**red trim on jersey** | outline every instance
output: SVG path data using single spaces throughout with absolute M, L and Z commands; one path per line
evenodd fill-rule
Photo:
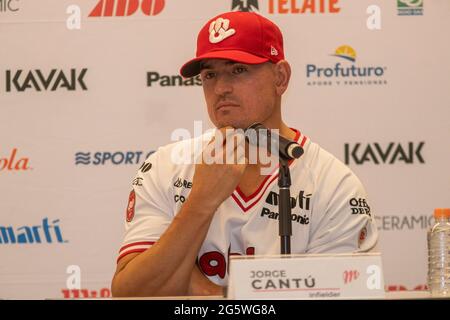
M 301 147 L 303 147 L 306 141 L 307 137 L 305 136 L 304 136 L 301 143 L 300 144 Z
M 277 166 L 273 172 L 265 178 L 258 188 L 255 192 L 248 196 L 245 195 L 238 186 L 237 186 L 235 190 L 244 201 L 247 202 L 249 201 L 257 195 L 264 186 L 266 182 L 270 179 L 274 172 L 278 169 L 278 164 Z
M 249 206 L 245 207 L 238 197 L 233 192 L 231 196 L 242 210 L 245 212 L 252 208 L 256 203 L 260 200 L 267 189 L 272 183 L 274 181 L 278 178 L 278 172 L 274 177 L 273 174 L 278 171 L 279 166 L 278 164 L 274 171 L 264 179 L 255 192 L 248 196 L 245 195 L 237 185 L 235 190 L 237 194 L 241 197 L 244 202 L 246 203 L 253 199 L 260 193 L 260 196 L 252 203 Z M 297 129 L 291 128 L 295 133 L 294 141 L 298 141 L 301 136 L 301 132 Z M 303 147 L 308 137 L 304 136 L 299 146 Z M 289 167 L 293 161 L 293 160 L 288 161 Z M 269 183 L 266 182 L 270 179 Z M 262 188 L 264 190 L 261 192 Z
M 125 252 L 120 255 L 117 259 L 117 263 L 119 263 L 120 260 L 127 255 L 131 253 L 142 252 L 146 251 L 148 248 L 146 249 L 136 249 Z
M 148 242 L 137 242 L 126 245 L 120 248 L 119 253 L 126 249 L 127 248 L 134 246 L 143 245 L 152 245 L 156 242 L 152 241 L 154 242 L 146 241 Z

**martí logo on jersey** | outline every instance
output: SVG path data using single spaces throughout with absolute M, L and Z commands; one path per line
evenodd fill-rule
M 355 86 L 378 85 L 387 85 L 386 74 L 387 67 L 379 65 L 368 65 L 359 63 L 355 49 L 347 45 L 342 45 L 335 50 L 330 56 L 337 61 L 332 65 L 306 64 L 306 70 L 307 86 Z

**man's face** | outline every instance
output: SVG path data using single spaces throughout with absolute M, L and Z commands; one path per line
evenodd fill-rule
M 203 84 L 203 88 L 209 116 L 214 125 L 219 128 L 226 126 L 231 126 L 235 128 L 245 128 L 256 122 L 266 122 L 272 118 L 278 116 L 279 110 L 276 105 L 277 97 L 275 83 L 275 74 L 273 70 L 273 64 L 269 63 L 254 65 L 244 64 L 222 59 L 205 59 L 202 63 L 201 77 Z

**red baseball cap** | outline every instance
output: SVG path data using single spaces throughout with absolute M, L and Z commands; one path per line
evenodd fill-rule
M 248 64 L 258 64 L 270 61 L 274 63 L 284 59 L 283 40 L 282 34 L 279 28 L 272 22 L 266 18 L 258 14 L 251 12 L 242 12 L 236 11 L 221 14 L 209 20 L 199 32 L 197 40 L 197 48 L 196 57 L 183 65 L 180 70 L 180 74 L 187 78 L 200 74 L 200 64 L 202 60 L 208 58 L 225 59 Z

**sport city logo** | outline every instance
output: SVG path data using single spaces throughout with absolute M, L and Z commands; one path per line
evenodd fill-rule
M 115 152 L 97 152 L 93 153 L 89 152 L 77 152 L 75 155 L 75 165 L 105 165 L 109 164 L 116 165 L 133 165 L 138 164 L 144 159 L 148 158 L 155 151 L 151 151 L 145 154 L 143 151 L 119 151 Z
M 412 16 L 423 15 L 423 0 L 397 0 L 397 11 L 399 16 Z
M 154 16 L 160 14 L 163 10 L 165 6 L 165 0 L 100 0 L 91 12 L 90 11 L 89 17 L 118 17 L 131 16 L 135 14 L 139 9 L 144 15 L 149 16 Z
M 379 212 L 375 218 L 379 230 L 386 231 L 391 231 L 395 232 L 405 230 L 428 230 L 433 225 L 434 221 L 433 215 L 429 214 L 420 214 L 412 215 L 408 213 L 402 213 L 393 214 L 391 213 L 385 214 L 387 213 L 381 214 Z
M 4 157 L 0 155 L 0 172 L 5 171 L 27 171 L 32 169 L 29 164 L 29 158 L 24 156 L 18 155 L 19 153 L 17 148 L 13 148 L 15 149 L 12 149 L 8 156 Z
M 315 64 L 306 64 L 306 70 L 307 86 L 330 86 L 335 85 L 340 86 L 381 85 L 387 84 L 387 80 L 384 77 L 387 67 L 377 66 L 361 66 L 355 64 L 357 56 L 356 51 L 351 47 L 347 45 L 344 45 L 337 48 L 332 56 L 336 57 L 344 61 L 344 63 L 336 62 L 334 66 L 319 66 Z
M 68 241 L 63 239 L 62 233 L 59 224 L 60 220 L 58 219 L 53 220 L 49 224 L 49 220 L 46 216 L 42 221 L 42 224 L 30 226 L 27 225 L 19 227 L 9 226 L 0 226 L 0 244 L 40 244 L 45 243 L 49 244 L 56 243 L 67 243 Z
M 19 0 L 0 0 L 0 13 L 5 12 L 17 12 L 19 9 Z

